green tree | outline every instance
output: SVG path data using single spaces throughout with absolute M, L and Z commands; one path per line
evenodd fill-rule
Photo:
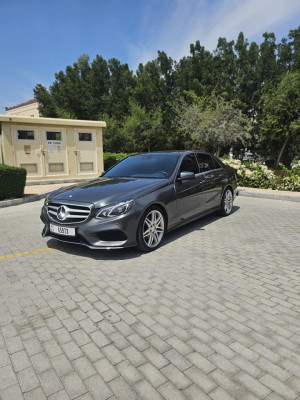
M 132 92 L 135 85 L 135 78 L 133 75 L 132 71 L 129 70 L 128 64 L 121 64 L 119 60 L 113 58 L 108 61 L 108 65 L 110 73 L 110 84 L 108 102 L 108 114 L 115 117 L 120 119 L 124 119 L 129 113 L 130 107 L 130 100 L 132 96 Z
M 217 94 L 222 96 L 225 100 L 230 101 L 234 99 L 234 95 L 236 83 L 237 67 L 236 61 L 237 57 L 234 51 L 234 41 L 229 42 L 224 38 L 219 38 L 216 50 L 214 51 L 213 68 L 213 74 L 215 83 L 215 90 Z
M 35 97 L 38 101 L 39 106 L 38 106 L 40 114 L 45 117 L 56 118 L 58 117 L 56 110 L 56 106 L 55 101 L 53 97 L 49 91 L 41 84 L 37 84 L 34 89 L 34 95 Z
M 159 108 L 155 109 L 150 112 L 136 103 L 131 102 L 130 107 L 130 115 L 126 119 L 124 124 L 123 129 L 125 135 L 132 140 L 133 144 L 134 151 L 149 151 L 159 149 L 161 144 L 162 130 L 162 114 Z
M 276 166 L 278 166 L 287 144 L 292 141 L 292 142 L 297 143 L 300 137 L 300 72 L 290 72 L 284 76 L 276 88 L 264 94 L 263 98 L 262 127 L 267 142 L 273 144 L 275 143 L 279 151 L 276 163 Z
M 183 111 L 179 117 L 179 124 L 182 130 L 186 134 L 190 134 L 192 141 L 200 148 L 204 148 L 211 147 L 218 156 L 222 148 L 231 146 L 237 143 L 243 143 L 248 139 L 250 139 L 250 132 L 251 128 L 249 119 L 237 108 L 231 102 L 227 102 L 223 100 L 217 100 L 215 109 L 204 109 L 198 104 L 187 105 L 183 107 Z

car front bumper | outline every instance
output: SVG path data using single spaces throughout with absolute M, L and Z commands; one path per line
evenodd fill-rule
M 136 203 L 135 203 L 131 210 L 124 215 L 116 217 L 104 219 L 97 219 L 93 217 L 89 217 L 85 222 L 77 224 L 60 224 L 50 217 L 45 206 L 42 209 L 40 218 L 45 225 L 41 235 L 44 237 L 51 237 L 57 240 L 65 242 L 83 245 L 93 249 L 113 249 L 129 247 L 136 245 L 136 236 L 138 224 L 143 211 L 143 207 Z M 68 236 L 54 233 L 50 231 L 50 224 L 66 228 L 75 228 L 75 236 Z

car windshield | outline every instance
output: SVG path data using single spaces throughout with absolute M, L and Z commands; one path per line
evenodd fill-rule
M 106 177 L 124 177 L 147 178 L 163 179 L 168 178 L 171 176 L 177 163 L 179 156 L 174 154 L 143 154 L 131 156 L 123 160 L 108 171 L 103 175 Z

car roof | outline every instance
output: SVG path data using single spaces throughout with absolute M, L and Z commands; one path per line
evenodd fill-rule
M 200 150 L 171 150 L 169 151 L 163 151 L 147 152 L 135 154 L 136 155 L 170 155 L 174 154 L 175 155 L 179 155 L 193 153 L 198 152 L 196 153 L 211 154 L 207 152 Z

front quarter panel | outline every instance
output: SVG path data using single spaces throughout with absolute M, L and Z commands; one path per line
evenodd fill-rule
M 136 202 L 144 207 L 144 211 L 149 207 L 155 204 L 159 205 L 166 211 L 168 220 L 168 226 L 173 224 L 175 219 L 176 211 L 176 204 L 174 186 L 171 182 L 164 187 L 160 189 L 147 194 L 136 199 Z

